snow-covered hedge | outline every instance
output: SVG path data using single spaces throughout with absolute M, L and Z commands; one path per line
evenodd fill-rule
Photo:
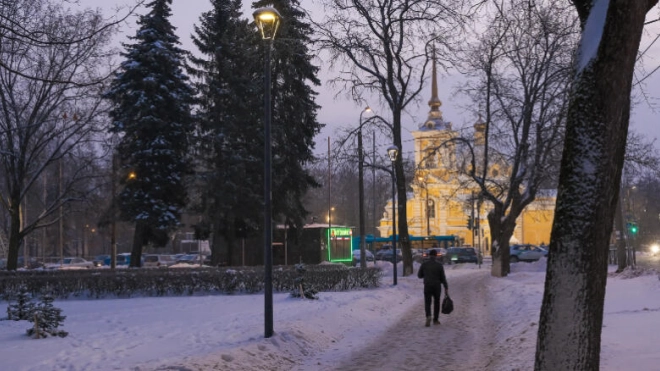
M 145 296 L 171 296 L 216 293 L 230 294 L 237 293 L 258 293 L 263 291 L 264 283 L 264 267 L 226 267 L 222 268 L 156 269 L 124 269 L 113 271 L 104 269 L 75 271 L 26 271 L 12 272 L 0 271 L 0 290 L 2 301 L 15 300 L 23 284 L 31 294 L 36 295 L 46 286 L 56 298 L 95 298 Z M 348 268 L 342 265 L 306 265 L 305 283 L 319 291 L 344 291 L 378 286 L 381 273 L 379 268 Z M 297 274 L 294 266 L 278 266 L 273 268 L 273 291 L 278 292 L 289 292 L 295 287 Z

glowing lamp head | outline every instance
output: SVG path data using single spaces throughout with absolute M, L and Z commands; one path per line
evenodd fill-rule
M 387 148 L 387 152 L 389 157 L 392 162 L 396 161 L 396 159 L 398 155 L 399 148 L 395 145 L 392 145 Z
M 269 7 L 264 7 L 256 10 L 253 14 L 254 19 L 257 26 L 264 40 L 271 40 L 275 38 L 280 22 L 282 18 L 279 12 L 275 8 Z

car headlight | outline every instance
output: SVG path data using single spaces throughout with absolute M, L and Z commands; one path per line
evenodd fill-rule
M 660 246 L 657 244 L 655 244 L 651 246 L 651 252 L 655 254 L 656 253 L 660 252 Z

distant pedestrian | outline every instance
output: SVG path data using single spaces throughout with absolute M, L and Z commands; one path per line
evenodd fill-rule
M 425 325 L 429 327 L 432 319 L 434 324 L 440 324 L 439 319 L 440 305 L 441 287 L 444 286 L 447 295 L 448 293 L 448 285 L 442 263 L 436 260 L 437 256 L 437 251 L 433 248 L 429 253 L 429 260 L 424 262 L 420 267 L 418 273 L 418 277 L 424 279 L 424 290 L 425 308 L 426 320 Z M 433 298 L 433 317 L 431 317 L 431 301 Z

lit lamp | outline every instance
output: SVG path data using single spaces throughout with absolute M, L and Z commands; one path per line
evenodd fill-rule
M 392 164 L 392 235 L 393 257 L 393 262 L 394 266 L 393 273 L 393 285 L 397 285 L 397 262 L 396 239 L 396 182 L 395 163 L 398 155 L 399 149 L 396 145 L 392 145 L 387 148 L 387 152 Z
M 271 163 L 272 157 L 271 112 L 271 54 L 272 44 L 280 24 L 281 16 L 277 10 L 271 7 L 264 7 L 256 10 L 253 14 L 254 20 L 266 44 L 266 53 L 264 65 L 264 186 L 264 264 L 265 276 L 264 280 L 265 302 L 264 306 L 265 312 L 265 337 L 269 339 L 273 334 L 273 303 L 272 270 L 273 261 L 272 252 L 272 196 L 271 192 L 272 178 L 272 167 Z
M 362 127 L 363 123 L 362 119 L 364 112 L 371 112 L 371 108 L 367 106 L 360 114 L 359 120 L 358 137 L 358 142 L 359 182 L 359 223 L 360 245 L 360 267 L 365 269 L 366 265 L 365 229 L 364 210 L 364 183 L 363 178 L 364 156 L 362 146 Z

